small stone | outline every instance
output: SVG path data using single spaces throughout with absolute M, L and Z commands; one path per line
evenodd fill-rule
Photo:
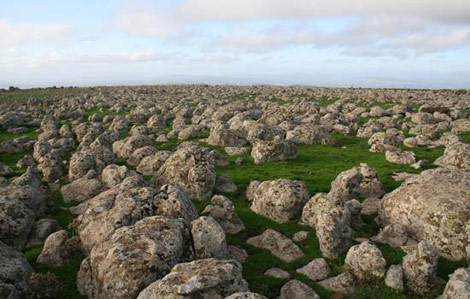
M 322 280 L 327 278 L 331 270 L 328 264 L 325 259 L 321 258 L 318 258 L 313 260 L 309 263 L 303 267 L 296 270 L 297 273 L 303 274 L 313 281 L 317 281 Z
M 314 290 L 305 284 L 297 280 L 292 280 L 288 282 L 281 288 L 281 293 L 279 299 L 304 299 L 308 298 L 315 299 L 319 299 L 320 297 L 316 294 Z
M 348 294 L 348 295 L 353 293 L 355 289 L 356 283 L 354 276 L 350 273 L 346 272 L 337 276 L 321 281 L 318 282 L 319 285 L 324 288 L 331 291 L 335 292 L 339 292 L 344 294 Z
M 293 241 L 300 243 L 304 242 L 309 236 L 309 232 L 307 231 L 299 231 L 293 235 Z
M 401 266 L 399 265 L 391 265 L 388 270 L 386 274 L 385 281 L 385 285 L 390 288 L 397 290 L 403 291 L 404 290 L 403 279 L 403 271 Z
M 290 276 L 289 272 L 286 271 L 279 268 L 270 268 L 264 272 L 264 275 L 276 278 L 283 279 L 289 279 L 290 277 Z

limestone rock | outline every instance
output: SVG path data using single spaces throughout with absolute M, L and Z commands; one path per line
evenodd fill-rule
M 352 273 L 345 272 L 345 273 L 340 274 L 337 276 L 326 279 L 322 281 L 319 281 L 318 284 L 322 287 L 326 289 L 334 292 L 338 292 L 349 295 L 353 293 L 355 289 L 357 283 Z
M 158 187 L 165 184 L 173 184 L 179 187 L 191 197 L 202 199 L 207 199 L 211 197 L 216 181 L 215 163 L 213 159 L 209 154 L 210 150 L 197 146 L 189 146 L 178 150 L 171 155 L 160 168 L 154 176 L 154 181 Z
M 403 259 L 402 266 L 407 288 L 417 294 L 422 295 L 429 291 L 435 284 L 437 268 L 438 257 L 432 248 L 424 241 L 423 241 L 418 244 L 414 250 L 406 255 Z
M 190 240 L 189 233 L 181 219 L 171 219 L 160 216 L 144 218 L 133 225 L 119 228 L 106 240 L 96 245 L 90 253 L 88 265 L 82 263 L 79 275 L 80 279 L 77 283 L 79 290 L 88 291 L 88 295 L 97 298 L 135 298 L 144 288 L 157 279 L 161 278 L 169 272 L 174 265 L 185 260 L 185 256 L 190 252 Z M 84 287 L 85 283 L 92 283 L 92 287 Z
M 359 245 L 356 245 L 351 247 L 348 252 L 345 261 L 345 266 L 346 270 L 352 273 L 356 277 L 359 282 L 365 282 L 376 281 L 380 280 L 384 277 L 386 269 L 386 262 L 380 250 L 376 246 L 369 242 L 363 242 Z
M 406 180 L 401 186 L 385 196 L 382 202 L 382 208 L 379 215 L 383 221 L 390 224 L 396 223 L 405 226 L 410 237 L 417 240 L 426 240 L 430 246 L 436 249 L 439 254 L 449 259 L 458 260 L 467 259 L 468 233 L 466 225 L 470 219 L 470 175 L 466 170 L 439 168 L 425 171 L 413 178 Z
M 31 294 L 30 277 L 33 271 L 23 254 L 7 246 L 7 245 L 0 241 L 0 296 L 3 298 L 13 299 L 30 298 Z
M 256 247 L 268 250 L 275 256 L 287 263 L 294 261 L 296 259 L 304 256 L 304 254 L 298 246 L 293 243 L 290 239 L 280 233 L 275 231 L 271 229 L 266 229 L 261 235 L 254 237 L 249 238 L 246 243 Z
M 61 230 L 51 234 L 45 241 L 44 246 L 41 252 L 36 261 L 41 264 L 44 264 L 52 266 L 60 266 L 65 262 L 65 258 L 66 254 L 64 250 L 64 245 L 68 238 L 68 234 L 65 230 Z
M 264 141 L 260 140 L 255 142 L 252 149 L 251 155 L 253 158 L 255 164 L 262 164 L 267 162 L 274 161 L 292 160 L 296 159 L 297 155 L 297 149 L 294 143 L 277 138 L 272 141 Z
M 282 289 L 281 287 L 280 295 L 279 299 L 303 299 L 307 298 L 318 299 L 320 298 L 315 292 L 314 290 L 305 284 L 297 280 L 292 280 L 283 285 Z
M 462 299 L 469 298 L 470 294 L 470 270 L 467 268 L 459 268 L 453 273 L 449 275 L 449 279 L 443 293 L 441 297 L 443 299 Z
M 248 285 L 242 276 L 242 267 L 238 262 L 231 260 L 203 259 L 177 265 L 163 278 L 152 283 L 139 294 L 138 299 L 195 298 L 207 298 L 222 299 L 235 293 L 248 291 Z
M 284 179 L 280 179 L 272 181 L 266 181 L 258 184 L 257 182 L 251 183 L 247 190 L 247 199 L 252 202 L 251 209 L 256 213 L 279 223 L 284 223 L 290 221 L 299 214 L 309 198 L 308 192 L 303 182 Z
M 309 226 L 315 229 L 320 243 L 320 247 L 322 254 L 326 257 L 331 259 L 335 258 L 340 254 L 344 252 L 352 245 L 351 228 L 351 213 L 340 200 L 330 199 L 326 194 L 320 193 L 310 199 L 310 200 L 305 206 L 302 214 L 301 223 Z
M 235 210 L 235 207 L 231 201 L 227 197 L 220 195 L 214 195 L 211 200 L 212 205 L 208 205 L 202 213 L 207 213 L 212 217 L 219 223 L 226 233 L 232 234 L 236 234 L 245 229 L 245 227 L 242 221 L 239 217 Z
M 321 258 L 318 258 L 311 261 L 311 262 L 304 266 L 296 270 L 297 273 L 303 274 L 313 281 L 317 281 L 326 279 L 328 276 L 331 270 L 328 264 L 325 259 Z
M 289 279 L 290 277 L 290 276 L 289 272 L 286 271 L 279 268 L 270 268 L 264 272 L 264 275 L 276 278 L 283 279 Z
M 360 166 L 340 173 L 337 177 L 331 184 L 331 189 L 329 193 L 330 196 L 346 201 L 352 199 L 376 197 L 379 198 L 385 193 L 382 183 L 378 180 L 377 172 L 371 167 L 366 164 L 361 164 Z
M 385 285 L 390 288 L 397 290 L 402 291 L 404 290 L 403 277 L 403 271 L 401 266 L 399 265 L 391 265 L 387 271 L 385 279 Z
M 209 258 L 215 258 L 224 259 L 228 257 L 228 253 L 227 246 L 225 238 L 225 234 L 222 227 L 211 217 L 202 216 L 195 220 L 191 222 L 191 232 L 193 240 L 195 252 L 196 257 L 200 259 Z

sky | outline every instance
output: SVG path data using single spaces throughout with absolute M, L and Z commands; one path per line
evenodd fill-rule
M 187 83 L 226 84 L 262 84 L 349 87 L 445 88 L 470 88 L 470 0 L 153 0 L 67 0 L 0 0 L 0 87 L 16 86 L 21 87 L 123 85 Z

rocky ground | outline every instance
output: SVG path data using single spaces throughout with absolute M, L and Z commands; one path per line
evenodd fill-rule
M 0 298 L 311 298 L 470 298 L 470 158 L 470 90 L 446 90 L 347 89 L 261 86 L 243 87 L 227 86 L 160 86 L 47 89 L 0 92 Z

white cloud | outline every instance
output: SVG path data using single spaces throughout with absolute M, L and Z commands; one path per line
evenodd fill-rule
M 42 42 L 46 42 L 62 40 L 70 37 L 73 35 L 73 31 L 71 27 L 67 25 L 57 24 L 44 24 L 22 23 L 13 23 L 6 19 L 0 19 L 0 45 L 13 46 L 24 44 Z

